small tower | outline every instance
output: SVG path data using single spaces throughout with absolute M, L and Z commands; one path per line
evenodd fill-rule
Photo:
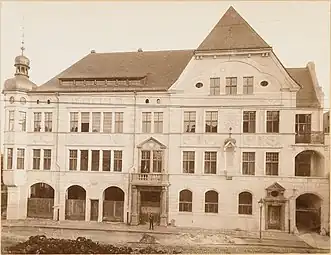
M 15 63 L 14 65 L 16 68 L 15 76 L 20 75 L 28 77 L 28 72 L 30 68 L 30 60 L 25 56 L 24 55 L 24 49 L 25 51 L 24 44 L 24 32 L 23 30 L 22 37 L 21 55 L 17 56 L 15 59 Z

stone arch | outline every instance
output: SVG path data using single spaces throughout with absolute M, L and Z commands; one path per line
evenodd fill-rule
M 53 215 L 54 199 L 55 192 L 54 188 L 50 185 L 41 181 L 30 186 L 30 190 L 28 199 L 27 204 L 28 204 L 27 209 L 27 217 L 30 218 L 40 218 L 53 219 Z
M 120 188 L 116 186 L 111 186 L 107 188 L 106 188 L 103 193 L 103 221 L 122 222 L 124 221 L 124 210 L 125 192 Z
M 69 187 L 68 187 L 66 191 L 66 195 L 65 214 L 65 219 L 72 220 L 85 220 L 86 204 L 86 190 L 82 187 L 78 185 L 73 185 Z
M 322 199 L 318 195 L 311 193 L 303 193 L 296 198 L 296 226 L 299 231 L 318 232 L 320 232 L 321 224 L 321 211 Z
M 295 176 L 310 177 L 323 177 L 324 175 L 324 157 L 320 152 L 313 150 L 304 150 L 296 154 L 295 159 Z

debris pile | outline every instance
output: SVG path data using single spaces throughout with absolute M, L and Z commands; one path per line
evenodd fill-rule
M 155 248 L 150 246 L 142 248 L 132 248 L 128 246 L 118 246 L 102 244 L 93 241 L 84 237 L 78 237 L 76 240 L 48 238 L 44 235 L 39 235 L 35 236 L 30 236 L 28 240 L 24 242 L 21 242 L 16 245 L 9 247 L 6 252 L 9 254 L 177 254 L 181 251 L 173 250 L 167 250 L 159 248 Z

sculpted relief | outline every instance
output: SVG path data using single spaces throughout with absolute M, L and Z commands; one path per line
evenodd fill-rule
M 243 146 L 252 146 L 271 147 L 276 147 L 281 145 L 278 136 L 262 135 L 264 136 L 252 135 L 243 135 Z

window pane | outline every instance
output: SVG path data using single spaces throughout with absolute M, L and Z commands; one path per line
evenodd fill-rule
M 115 133 L 123 133 L 123 113 L 121 112 L 116 112 L 115 115 Z
M 109 150 L 103 150 L 103 169 L 101 170 L 106 171 L 110 171 L 111 154 L 111 151 Z
M 92 154 L 91 167 L 91 171 L 99 171 L 99 150 L 92 150 Z
M 78 132 L 78 112 L 71 112 L 70 115 L 70 132 Z
M 50 170 L 51 168 L 51 150 L 49 149 L 45 149 L 44 152 L 44 170 Z
M 81 115 L 81 132 L 89 132 L 89 113 L 87 112 L 82 112 Z
M 52 132 L 52 113 L 50 112 L 46 112 L 45 115 L 45 132 Z
M 92 115 L 92 132 L 100 132 L 100 127 L 101 117 L 101 113 L 99 112 L 93 112 Z
M 83 171 L 87 171 L 88 169 L 88 150 L 81 150 L 81 157 L 80 170 Z
M 107 133 L 111 133 L 112 131 L 112 113 L 111 112 L 107 112 L 103 113 L 104 115 L 103 131 L 103 132 Z
M 122 151 L 114 151 L 114 171 L 121 172 L 122 170 Z

